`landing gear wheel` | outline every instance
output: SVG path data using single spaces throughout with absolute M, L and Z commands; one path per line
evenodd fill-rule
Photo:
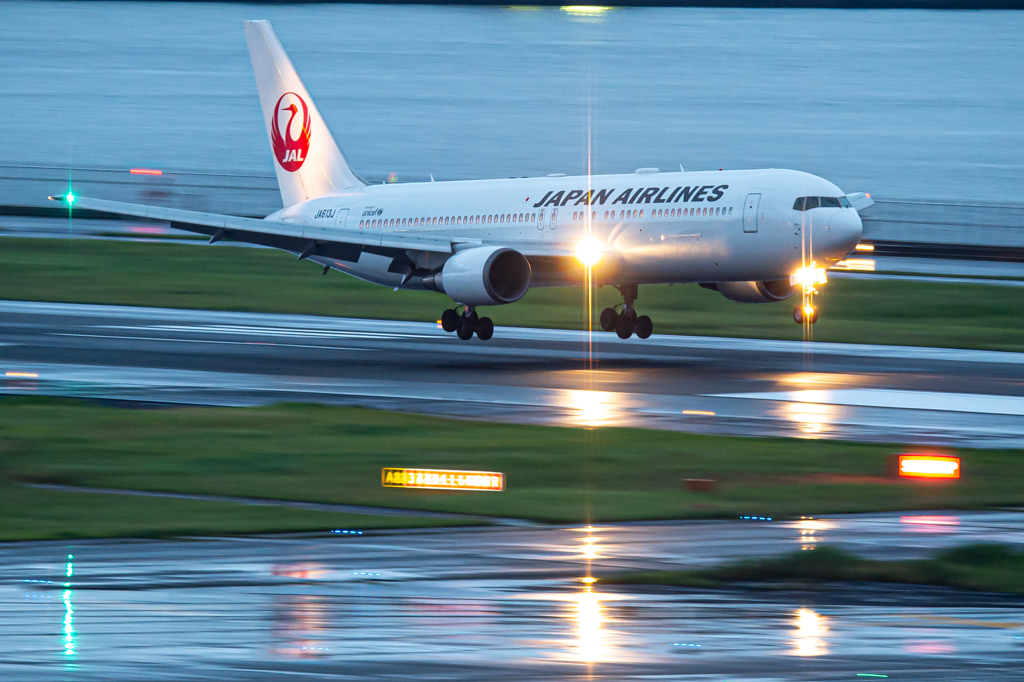
M 634 324 L 635 331 L 638 338 L 643 339 L 649 338 L 653 331 L 653 322 L 649 316 L 644 315 L 637 318 Z
M 443 330 L 450 333 L 456 331 L 459 316 L 455 309 L 446 309 L 441 316 L 441 325 Z
M 623 315 L 618 318 L 615 331 L 618 337 L 625 340 L 631 337 L 634 331 L 634 325 L 633 321 L 629 316 Z
M 802 324 L 806 321 L 810 324 L 815 324 L 819 316 L 819 310 L 813 307 L 810 317 L 806 319 L 806 314 L 803 306 L 798 306 L 794 308 L 793 317 L 794 321 L 798 324 Z
M 464 315 L 458 318 L 456 329 L 457 336 L 462 340 L 467 340 L 471 339 L 474 333 L 477 321 L 470 317 Z
M 621 313 L 617 313 L 615 308 L 607 308 L 602 311 L 600 319 L 602 328 L 608 331 L 614 330 L 619 338 L 624 340 L 629 338 L 635 333 L 641 340 L 650 337 L 653 331 L 653 322 L 647 315 L 638 316 L 634 306 L 636 300 L 638 296 L 638 284 L 633 284 L 614 285 L 623 298 L 622 309 Z
M 488 317 L 481 317 L 476 324 L 476 336 L 482 341 L 486 341 L 492 338 L 494 330 L 494 326 L 492 320 Z
M 602 329 L 609 332 L 614 331 L 619 317 L 614 308 L 605 308 L 600 315 L 600 324 Z

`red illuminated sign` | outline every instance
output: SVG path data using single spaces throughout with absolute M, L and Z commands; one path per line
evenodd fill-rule
M 961 461 L 959 457 L 932 455 L 900 455 L 898 459 L 899 473 L 900 477 L 942 479 L 959 479 L 961 474 Z

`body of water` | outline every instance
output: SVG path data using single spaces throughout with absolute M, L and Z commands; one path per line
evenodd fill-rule
M 243 19 L 268 18 L 273 24 L 356 172 L 372 177 L 455 179 L 586 172 L 589 154 L 593 173 L 628 172 L 638 167 L 677 169 L 788 167 L 823 175 L 849 191 L 867 190 L 880 196 L 1017 201 L 1024 174 L 1024 13 L 635 8 L 583 14 L 554 9 L 355 5 L 249 6 L 245 4 L 0 2 L 0 81 L 3 85 L 5 132 L 0 137 L 0 164 L 122 168 L 142 166 L 185 171 L 272 174 L 272 162 L 241 24 Z

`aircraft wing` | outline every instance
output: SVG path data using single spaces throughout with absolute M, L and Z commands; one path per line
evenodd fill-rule
M 861 192 L 857 192 L 846 195 L 847 198 L 855 210 L 861 211 L 875 205 L 874 201 L 871 197 L 869 193 Z
M 267 220 L 104 200 L 75 196 L 72 207 L 169 222 L 172 228 L 208 235 L 212 242 L 226 239 L 269 246 L 302 254 L 315 255 L 355 262 L 362 251 L 388 256 L 399 257 L 410 251 L 452 253 L 454 249 L 452 240 L 410 233 L 356 230 Z M 48 198 L 67 204 L 66 195 Z
M 173 228 L 211 236 L 211 243 L 226 239 L 277 248 L 308 256 L 313 255 L 356 263 L 362 251 L 392 257 L 401 262 L 409 261 L 411 251 L 446 254 L 483 245 L 480 240 L 437 237 L 414 232 L 366 230 L 302 224 L 129 203 L 75 196 L 71 207 L 168 222 Z M 507 244 L 529 257 L 570 257 L 573 253 L 572 246 L 555 243 Z M 67 195 L 48 197 L 67 205 Z

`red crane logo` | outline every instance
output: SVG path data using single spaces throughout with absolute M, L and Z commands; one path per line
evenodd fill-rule
M 292 92 L 286 92 L 275 104 L 271 128 L 271 141 L 275 158 L 284 170 L 294 172 L 300 169 L 307 157 L 310 144 L 310 117 L 307 105 L 300 96 Z M 294 136 L 298 116 L 301 109 L 301 127 Z M 282 134 L 281 121 L 285 114 L 289 115 Z

